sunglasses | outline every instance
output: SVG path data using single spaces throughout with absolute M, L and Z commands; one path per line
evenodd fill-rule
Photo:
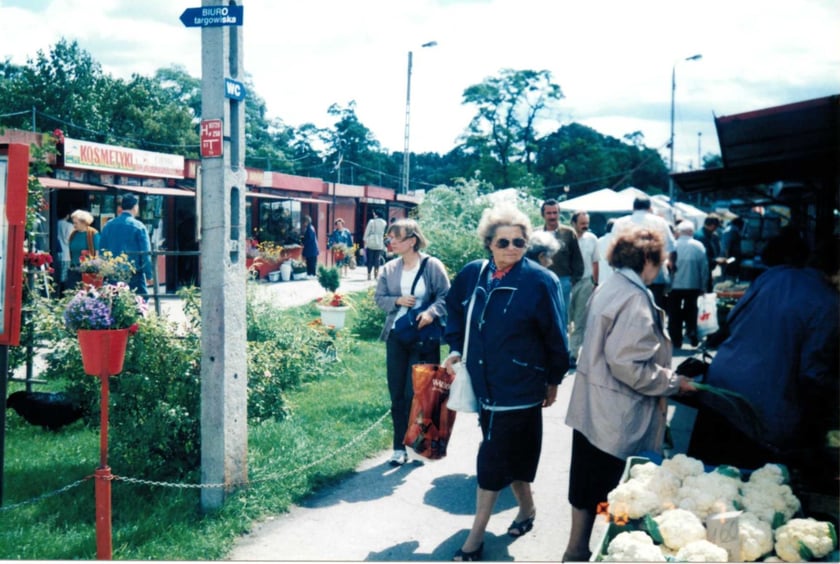
M 521 249 L 526 246 L 527 242 L 524 238 L 514 238 L 512 241 L 506 238 L 500 238 L 495 242 L 495 246 L 500 249 L 504 249 L 508 247 L 512 243 L 516 248 Z

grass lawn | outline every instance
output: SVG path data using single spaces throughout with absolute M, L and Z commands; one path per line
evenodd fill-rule
M 221 511 L 205 514 L 201 511 L 199 489 L 136 484 L 118 480 L 112 483 L 113 558 L 121 560 L 212 560 L 225 558 L 238 536 L 249 531 L 255 519 L 286 511 L 289 506 L 309 494 L 348 475 L 362 460 L 390 446 L 390 417 L 383 418 L 389 408 L 384 363 L 384 343 L 358 340 L 351 351 L 343 351 L 328 378 L 308 383 L 286 394 L 292 415 L 281 422 L 270 420 L 249 427 L 249 486 L 230 495 Z M 7 414 L 6 447 L 3 506 L 0 510 L 0 560 L 96 559 L 94 482 L 90 477 L 99 461 L 99 433 L 78 422 L 53 433 L 28 425 L 11 409 Z M 18 507 L 14 505 L 69 486 L 82 479 L 79 485 Z M 129 468 L 111 468 L 115 475 L 137 478 Z M 363 431 L 373 429 L 360 440 L 353 442 Z

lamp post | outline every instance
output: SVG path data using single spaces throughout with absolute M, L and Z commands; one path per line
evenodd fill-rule
M 674 185 L 672 176 L 674 172 L 674 139 L 675 135 L 674 131 L 675 121 L 675 92 L 676 88 L 675 75 L 675 71 L 678 60 L 673 64 L 672 69 L 671 94 L 670 121 L 670 129 L 669 150 L 670 154 L 669 161 L 669 201 L 672 206 L 675 202 Z M 696 54 L 682 60 L 687 61 L 694 61 L 702 58 L 702 54 Z
M 405 117 L 404 146 L 403 167 L 402 184 L 400 192 L 407 193 L 409 188 L 409 182 L 410 174 L 409 169 L 410 165 L 409 142 L 410 112 L 411 77 L 412 71 L 412 60 L 413 54 L 411 50 L 408 53 L 407 76 L 406 102 Z M 421 45 L 422 48 L 437 46 L 437 41 L 431 41 Z

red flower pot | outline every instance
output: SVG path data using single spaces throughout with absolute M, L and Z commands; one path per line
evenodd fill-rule
M 122 371 L 126 349 L 129 329 L 116 329 L 114 330 L 78 330 L 77 335 L 80 347 L 85 373 L 94 376 L 108 376 L 118 374 Z
M 82 279 L 83 283 L 94 286 L 96 288 L 102 287 L 103 282 L 103 278 L 101 275 L 95 274 L 86 273 L 82 273 Z

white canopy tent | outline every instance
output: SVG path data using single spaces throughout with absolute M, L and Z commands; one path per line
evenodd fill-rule
M 604 188 L 572 199 L 559 202 L 558 207 L 563 210 L 572 211 L 583 210 L 590 213 L 594 212 L 609 213 L 631 213 L 632 209 L 633 197 L 621 194 L 609 188 Z

